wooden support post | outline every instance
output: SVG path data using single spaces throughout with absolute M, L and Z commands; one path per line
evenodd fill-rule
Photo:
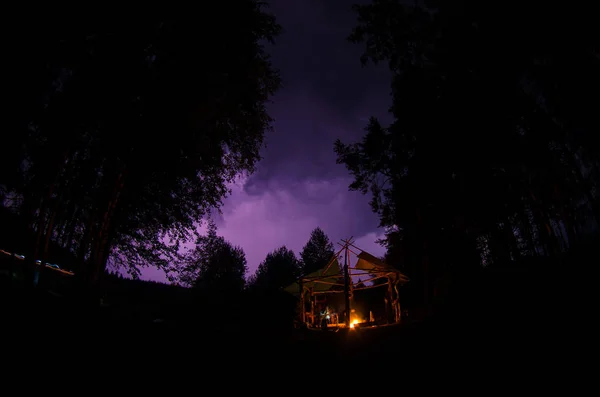
M 313 287 L 311 287 L 310 289 L 310 293 L 311 313 L 311 326 L 315 326 L 315 297 L 313 289 Z
M 388 274 L 388 291 L 387 289 L 388 304 L 390 307 L 390 311 L 392 311 L 394 315 L 394 319 L 395 317 L 395 303 L 393 295 L 393 291 L 391 278 L 390 278 Z M 390 313 L 389 312 L 387 320 L 389 324 L 390 323 L 392 313 Z
M 350 305 L 350 280 L 348 268 L 348 253 L 347 251 L 348 247 L 348 243 L 346 240 L 345 245 L 345 250 L 346 248 L 344 259 L 345 257 L 344 266 L 344 282 L 345 304 L 345 321 L 346 327 L 350 328 L 350 316 L 351 312 Z
M 389 318 L 390 314 L 389 311 L 390 306 L 388 297 L 387 292 L 384 297 L 384 301 L 385 317 L 385 321 L 387 325 L 389 322 Z
M 349 293 L 350 302 L 350 306 L 352 306 L 354 294 L 354 290 L 353 283 L 352 275 L 350 269 L 350 249 L 346 250 L 346 255 L 348 266 Z
M 394 289 L 396 294 L 396 303 L 397 317 L 396 321 L 397 323 L 401 323 L 402 319 L 401 307 L 400 300 L 400 296 L 398 288 L 398 284 L 394 285 Z
M 300 298 L 300 319 L 303 325 L 304 326 L 306 322 L 305 315 L 306 315 L 305 298 L 304 289 L 302 280 L 301 278 L 299 282 Z

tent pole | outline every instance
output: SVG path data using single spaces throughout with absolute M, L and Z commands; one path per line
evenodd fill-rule
M 314 327 L 315 325 L 315 304 L 314 291 L 314 287 L 311 287 L 310 290 L 310 294 L 311 312 L 311 316 L 310 314 L 311 320 L 311 326 Z
M 349 281 L 348 260 L 348 242 L 346 239 L 344 249 L 345 247 L 344 264 L 344 283 L 345 305 L 345 315 L 346 313 L 345 319 L 346 327 L 350 328 L 350 315 L 351 311 L 350 306 L 349 286 L 350 280 Z
M 322 274 L 326 274 L 332 264 L 333 264 L 334 260 L 338 258 L 340 254 L 344 249 L 344 247 L 342 247 L 331 259 L 325 268 L 323 269 Z M 339 263 L 338 265 L 338 270 L 339 268 Z
M 302 279 L 299 280 L 300 298 L 300 305 L 301 307 L 300 318 L 303 328 L 306 324 L 306 321 L 305 316 L 306 312 L 305 307 L 305 299 L 304 288 Z
M 397 315 L 396 322 L 399 323 L 402 321 L 401 307 L 400 300 L 400 296 L 397 283 L 394 286 L 395 293 L 396 295 L 396 311 Z
M 349 284 L 348 282 L 349 288 L 348 287 L 349 292 L 349 303 L 350 311 L 352 305 L 354 294 L 354 290 L 352 274 L 350 266 L 350 253 L 351 251 L 348 245 L 348 248 L 346 251 L 346 255 L 348 266 L 348 276 Z M 349 244 L 350 240 L 348 240 L 348 244 Z
M 396 303 L 394 299 L 392 283 L 391 279 L 388 274 L 388 288 L 387 293 L 389 302 L 388 304 L 390 307 L 390 312 L 387 319 L 388 323 L 392 323 L 391 318 L 392 314 L 394 317 L 394 322 L 396 322 Z

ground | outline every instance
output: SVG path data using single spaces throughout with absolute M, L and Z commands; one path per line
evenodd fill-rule
M 240 322 L 231 327 L 201 321 L 202 316 L 189 312 L 190 321 L 173 321 L 149 317 L 145 310 L 122 311 L 60 296 L 42 289 L 32 290 L 16 289 L 4 283 L 1 289 L 2 340 L 7 352 L 3 357 L 21 360 L 27 365 L 42 359 L 42 368 L 47 368 L 63 377 L 93 365 L 100 366 L 102 375 L 120 371 L 147 379 L 173 372 L 194 370 L 198 373 L 214 373 L 215 379 L 225 376 L 255 376 L 290 380 L 289 387 L 297 384 L 299 378 L 306 377 L 310 382 L 340 375 L 347 371 L 364 374 L 354 380 L 363 383 L 376 382 L 378 371 L 391 371 L 400 377 L 388 380 L 397 386 L 415 383 L 408 373 L 438 371 L 470 377 L 473 370 L 495 373 L 520 374 L 560 368 L 570 361 L 563 358 L 573 352 L 586 352 L 580 340 L 570 336 L 576 321 L 574 311 L 570 312 L 572 319 L 565 319 L 565 305 L 536 289 L 526 294 L 518 292 L 518 286 L 501 281 L 499 291 L 510 290 L 511 294 L 503 294 L 486 286 L 481 288 L 499 299 L 491 300 L 481 291 L 472 291 L 448 306 L 452 310 L 442 310 L 428 319 L 378 329 L 331 332 L 301 330 L 271 326 L 257 327 Z
M 141 351 L 176 354 L 183 351 L 207 357 L 229 359 L 239 362 L 268 358 L 274 362 L 289 363 L 311 362 L 322 363 L 337 359 L 356 364 L 371 360 L 380 361 L 415 360 L 421 355 L 434 355 L 441 359 L 457 355 L 461 357 L 486 351 L 500 353 L 503 349 L 521 348 L 523 344 L 535 331 L 534 324 L 512 323 L 506 318 L 483 318 L 470 322 L 457 323 L 450 318 L 437 317 L 419 322 L 365 330 L 343 330 L 339 332 L 247 327 L 243 324 L 222 328 L 196 322 L 174 323 L 158 320 L 154 321 L 114 315 L 110 308 L 96 307 L 92 309 L 41 291 L 33 297 L 18 294 L 4 295 L 3 304 L 4 329 L 9 331 L 15 340 L 55 350 L 67 352 L 81 349 L 127 356 L 129 351 Z M 536 342 L 544 341 L 538 335 L 528 346 L 534 350 Z

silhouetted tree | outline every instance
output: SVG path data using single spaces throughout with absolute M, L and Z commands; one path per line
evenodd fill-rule
M 262 289 L 277 289 L 285 287 L 294 282 L 300 274 L 300 265 L 293 251 L 283 246 L 266 255 L 265 259 L 259 266 L 255 274 L 249 282 L 252 287 Z
M 365 288 L 365 284 L 362 282 L 360 278 L 359 277 L 358 281 L 354 287 L 354 288 L 358 289 L 361 288 Z
M 244 251 L 239 247 L 234 246 L 216 233 L 216 225 L 211 221 L 208 226 L 207 235 L 198 237 L 195 248 L 186 255 L 180 273 L 180 284 L 192 286 L 206 292 L 223 295 L 240 293 L 243 289 L 245 284 L 245 274 L 247 270 L 247 264 Z
M 588 103 L 588 96 L 600 87 L 600 64 L 597 52 L 600 37 L 590 16 L 591 10 L 577 7 L 524 5 L 516 12 L 513 7 L 483 7 L 476 1 L 439 2 L 435 1 L 408 3 L 398 0 L 374 0 L 371 4 L 356 6 L 359 24 L 350 37 L 351 41 L 367 45 L 362 62 L 387 62 L 392 73 L 392 114 L 396 120 L 387 128 L 374 118 L 369 121 L 363 141 L 348 146 L 337 140 L 335 147 L 339 163 L 345 164 L 354 178 L 351 189 L 373 194 L 371 204 L 385 228 L 389 263 L 401 263 L 413 281 L 423 286 L 426 301 L 435 289 L 436 279 L 447 273 L 471 269 L 478 265 L 505 264 L 526 257 L 557 256 L 598 226 L 598 157 L 597 120 L 592 109 L 600 106 L 597 96 Z
M 207 5 L 201 14 L 173 19 L 160 15 L 131 19 L 113 13 L 91 17 L 74 17 L 63 14 L 15 14 L 8 27 L 18 29 L 20 40 L 10 40 L 4 48 L 11 82 L 3 93 L 10 97 L 5 129 L 11 132 L 3 144 L 0 179 L 2 197 L 13 196 L 15 200 L 3 200 L 3 205 L 10 205 L 30 231 L 29 261 L 47 256 L 51 240 L 75 255 L 80 264 L 77 274 L 86 282 L 95 282 L 103 272 L 109 257 L 135 274 L 138 267 L 150 264 L 165 268 L 176 258 L 180 242 L 188 240 L 198 221 L 212 208 L 220 206 L 229 182 L 239 173 L 252 172 L 258 159 L 264 133 L 272 123 L 264 105 L 279 86 L 279 79 L 263 47 L 263 41 L 272 41 L 280 30 L 273 17 L 264 11 L 264 3 L 252 0 L 242 0 L 231 6 L 219 3 Z
M 327 265 L 335 253 L 333 245 L 326 234 L 321 228 L 317 227 L 312 231 L 308 241 L 300 253 L 302 270 L 303 274 L 308 274 L 322 268 Z
M 245 312 L 249 316 L 246 321 L 256 327 L 282 327 L 282 329 L 291 329 L 296 310 L 297 302 L 296 298 L 282 289 L 295 281 L 300 274 L 300 265 L 293 251 L 283 246 L 266 255 L 265 259 L 259 266 L 256 272 L 248 279 L 248 288 L 246 289 Z

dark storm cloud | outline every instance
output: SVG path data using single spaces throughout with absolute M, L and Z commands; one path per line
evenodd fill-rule
M 355 141 L 361 137 L 366 120 L 373 115 L 386 120 L 389 103 L 389 75 L 384 67 L 362 67 L 359 59 L 362 52 L 362 46 L 351 44 L 346 39 L 357 22 L 351 7 L 352 1 L 332 0 L 274 0 L 270 8 L 284 28 L 284 32 L 274 47 L 270 48 L 275 66 L 280 69 L 284 86 L 274 99 L 270 112 L 275 119 L 274 130 L 267 135 L 267 149 L 262 152 L 264 157 L 257 172 L 249 180 L 246 187 L 248 194 L 256 193 L 267 187 L 270 180 L 295 180 L 307 178 L 328 179 L 346 175 L 343 167 L 336 165 L 333 150 L 333 143 L 337 137 L 347 142 Z
M 254 175 L 242 178 L 231 186 L 233 192 L 225 201 L 221 214 L 215 217 L 221 235 L 234 244 L 242 247 L 246 253 L 250 273 L 254 272 L 267 253 L 284 244 L 298 253 L 309 238 L 311 230 L 319 225 L 333 241 L 354 236 L 358 246 L 376 255 L 381 255 L 385 251 L 374 242 L 381 234 L 377 217 L 368 206 L 369 196 L 347 191 L 352 179 L 344 167 L 336 164 L 333 143 L 338 138 L 347 143 L 356 141 L 363 136 L 365 124 L 370 116 L 380 117 L 384 122 L 389 121 L 387 110 L 391 102 L 389 95 L 389 76 L 384 67 L 362 67 L 360 63 L 361 47 L 345 41 L 355 24 L 355 16 L 351 8 L 353 1 L 331 0 L 273 0 L 271 9 L 286 32 L 278 39 L 275 47 L 269 49 L 276 67 L 280 69 L 284 86 L 273 99 L 268 112 L 275 118 L 274 129 L 266 135 L 267 146 L 262 152 L 263 159 Z M 153 272 L 149 278 L 161 279 Z
M 267 253 L 278 247 L 284 245 L 298 253 L 309 238 L 310 232 L 317 226 L 321 227 L 333 241 L 354 236 L 362 247 L 377 255 L 383 254 L 383 249 L 375 244 L 375 240 L 381 237 L 380 232 L 376 231 L 377 220 L 366 203 L 367 198 L 355 192 L 347 192 L 348 178 L 340 178 L 330 181 L 307 180 L 290 185 L 274 183 L 260 194 L 249 195 L 243 190 L 244 181 L 242 180 L 232 187 L 232 194 L 226 201 L 219 224 L 219 233 L 234 244 L 243 247 L 247 257 L 250 272 L 254 272 Z

